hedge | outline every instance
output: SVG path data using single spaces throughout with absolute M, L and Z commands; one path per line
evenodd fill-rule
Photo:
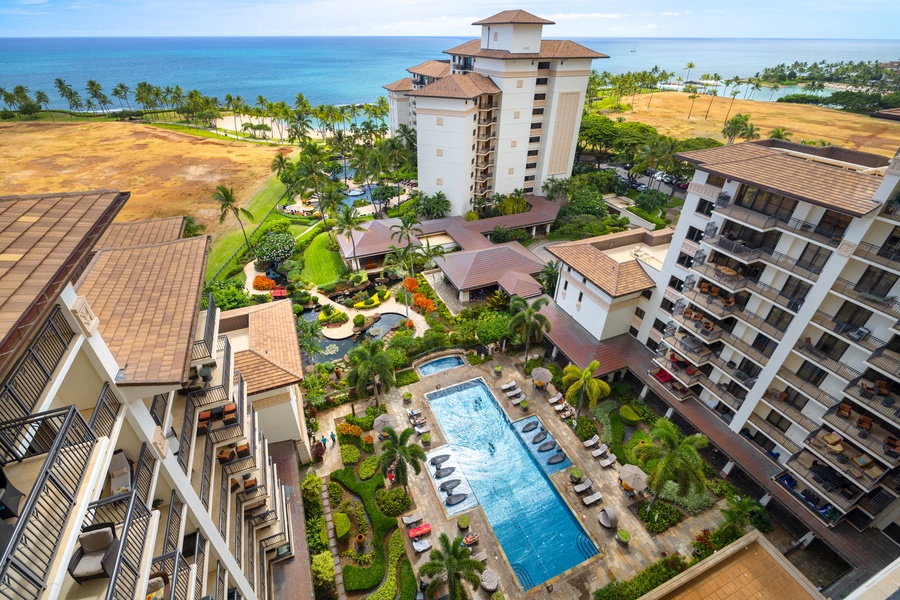
M 388 533 L 398 526 L 396 519 L 385 516 L 376 505 L 374 494 L 376 490 L 384 487 L 384 479 L 380 474 L 376 474 L 372 479 L 362 482 L 358 480 L 351 466 L 331 473 L 331 478 L 341 483 L 351 491 L 359 496 L 372 523 L 374 546 L 374 557 L 371 565 L 364 568 L 353 565 L 344 566 L 344 579 L 345 589 L 350 592 L 370 589 L 381 583 L 385 573 L 384 541 Z
M 636 426 L 640 421 L 640 417 L 636 413 L 629 405 L 624 405 L 620 408 L 619 413 L 625 425 L 632 426 Z
M 344 541 L 348 538 L 350 529 L 350 521 L 348 516 L 341 512 L 336 512 L 333 516 L 333 522 L 335 529 L 335 535 L 339 541 Z
M 361 455 L 359 448 L 349 444 L 341 445 L 341 455 L 343 464 L 348 465 L 355 465 L 359 462 Z
M 314 583 L 320 586 L 326 586 L 334 582 L 335 578 L 335 569 L 334 560 L 330 551 L 326 551 L 312 556 L 312 572 Z
M 717 496 L 726 498 L 735 495 L 737 492 L 737 488 L 729 482 L 718 478 L 709 478 L 706 482 L 707 489 Z
M 579 417 L 576 426 L 575 431 L 580 441 L 585 441 L 592 438 L 598 431 L 595 421 L 590 416 L 584 415 Z
M 626 210 L 655 225 L 655 230 L 659 230 L 665 228 L 667 224 L 666 220 L 657 216 L 655 216 L 635 206 L 629 206 Z
M 673 578 L 688 568 L 688 564 L 681 555 L 677 554 L 666 558 L 652 565 L 629 580 L 625 581 L 614 580 L 602 588 L 594 591 L 594 600 L 635 600 Z
M 389 551 L 389 555 L 387 563 L 387 575 L 381 587 L 373 594 L 367 597 L 370 600 L 392 600 L 396 597 L 397 583 L 397 578 L 396 574 L 398 561 L 405 556 L 405 548 L 402 531 L 397 528 L 391 536 L 388 545 Z
M 660 498 L 678 505 L 685 510 L 688 514 L 695 515 L 715 505 L 715 500 L 705 489 L 691 490 L 683 497 L 678 494 L 678 485 L 674 481 L 670 481 L 665 484 L 661 493 Z
M 329 497 L 331 506 L 335 507 L 339 506 L 343 499 L 343 489 L 341 485 L 335 482 L 329 482 L 328 487 Z
M 420 381 L 418 373 L 415 369 L 408 370 L 395 373 L 395 377 L 396 387 L 402 387 L 416 383 Z
M 370 456 L 363 461 L 359 468 L 359 479 L 364 481 L 369 479 L 374 475 L 377 470 L 379 460 L 377 456 Z
M 379 508 L 385 515 L 395 517 L 407 511 L 411 506 L 411 500 L 402 487 L 398 487 L 390 490 L 383 489 L 376 490 L 375 495 L 376 502 Z
M 653 506 L 652 511 L 648 511 L 649 502 L 645 501 L 640 503 L 638 514 L 640 519 L 644 524 L 647 530 L 653 533 L 660 533 L 682 521 L 683 515 L 680 510 L 670 505 L 663 501 L 659 500 Z
M 415 600 L 415 596 L 418 590 L 418 585 L 415 574 L 408 559 L 404 559 L 400 566 L 399 584 L 400 592 L 400 600 Z

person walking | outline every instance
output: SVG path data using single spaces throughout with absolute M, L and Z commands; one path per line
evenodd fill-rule
M 331 432 L 330 437 L 332 442 L 332 446 L 336 444 L 336 436 L 334 432 Z
M 322 443 L 326 450 L 327 450 L 327 438 L 323 435 L 322 440 L 321 438 Z

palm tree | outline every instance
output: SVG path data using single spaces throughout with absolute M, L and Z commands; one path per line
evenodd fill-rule
M 648 472 L 648 484 L 654 493 L 648 508 L 652 508 L 666 484 L 673 480 L 678 486 L 678 495 L 685 496 L 692 490 L 701 489 L 705 482 L 702 468 L 704 463 L 698 451 L 708 445 L 708 439 L 700 433 L 685 437 L 676 425 L 667 419 L 659 418 L 651 428 L 651 437 L 654 443 L 638 445 L 634 450 L 636 456 L 645 464 L 652 459 L 658 459 L 658 463 Z
M 776 92 L 780 89 L 780 85 L 777 83 L 772 83 L 771 88 L 772 92 L 770 96 L 770 100 L 771 102 Z
M 124 110 L 124 106 L 122 104 L 123 99 L 127 105 L 129 110 L 131 110 L 130 103 L 128 100 L 128 95 L 131 91 L 129 87 L 124 83 L 119 82 L 112 90 L 110 95 L 119 100 L 121 109 Z
M 351 368 L 348 377 L 348 383 L 355 388 L 357 398 L 365 398 L 367 386 L 373 385 L 376 403 L 376 407 L 379 405 L 378 386 L 379 381 L 385 391 L 389 391 L 394 385 L 394 372 L 391 360 L 384 351 L 384 341 L 376 340 L 368 343 L 364 343 L 352 349 L 348 354 L 348 358 Z
M 347 205 L 342 205 L 340 210 L 336 216 L 336 228 L 339 234 L 344 235 L 352 243 L 353 253 L 353 257 L 350 262 L 352 268 L 354 260 L 358 263 L 355 268 L 360 268 L 356 254 L 356 248 L 355 239 L 352 233 L 364 231 L 361 224 L 364 220 L 359 214 L 354 207 Z
M 271 171 L 276 173 L 279 178 L 288 170 L 291 165 L 290 161 L 284 153 L 278 153 L 273 159 L 270 166 Z
M 718 89 L 713 89 L 708 92 L 709 96 L 710 94 L 711 99 L 709 104 L 705 115 L 704 120 L 708 120 L 708 116 L 715 97 L 717 97 L 718 93 Z
M 732 110 L 734 101 L 736 96 L 740 94 L 740 89 L 733 89 L 730 93 L 732 100 L 729 106 L 724 122 L 727 123 L 730 115 L 730 111 Z
M 390 226 L 392 240 L 396 237 L 400 243 L 411 243 L 414 236 L 423 235 L 423 231 L 420 226 L 420 222 L 416 214 L 412 213 L 405 213 L 400 217 L 401 223 Z
M 578 397 L 576 417 L 580 416 L 580 412 L 586 395 L 590 409 L 601 399 L 609 395 L 611 391 L 609 384 L 601 379 L 594 378 L 594 374 L 599 367 L 599 362 L 594 359 L 583 371 L 572 363 L 564 368 L 562 384 L 566 390 L 566 399 L 571 405 Z
M 779 127 L 774 129 L 769 132 L 769 139 L 788 140 L 793 134 L 789 131 L 784 128 Z
M 409 466 L 413 469 L 416 475 L 420 474 L 422 465 L 427 460 L 423 449 L 419 444 L 407 444 L 414 431 L 412 427 L 407 428 L 398 435 L 394 429 L 388 426 L 383 428 L 382 433 L 388 437 L 382 441 L 378 463 L 382 473 L 386 478 L 393 465 L 394 481 L 408 490 L 408 482 Z
M 751 140 L 755 140 L 760 138 L 760 129 L 756 126 L 751 123 L 747 122 L 744 126 L 740 134 L 741 138 L 749 141 Z
M 516 336 L 525 343 L 525 362 L 528 362 L 528 351 L 532 336 L 537 344 L 541 342 L 545 333 L 551 330 L 550 320 L 544 315 L 539 313 L 540 309 L 549 304 L 550 300 L 545 297 L 540 297 L 530 304 L 522 297 L 515 295 L 510 298 L 509 310 L 512 315 L 509 322 L 509 331 L 511 335 Z
M 727 139 L 727 144 L 733 144 L 735 140 L 743 133 L 749 118 L 749 115 L 737 114 L 728 121 L 726 123 L 722 131 L 722 135 Z
M 558 281 L 560 266 L 560 261 L 550 261 L 543 266 L 537 278 L 540 282 L 544 293 L 552 297 L 555 296 L 556 285 Z
M 223 223 L 229 213 L 234 215 L 238 222 L 245 238 L 245 242 L 250 250 L 254 251 L 244 228 L 241 216 L 252 220 L 254 217 L 248 210 L 239 206 L 233 192 L 233 188 L 227 187 L 224 185 L 218 185 L 213 195 L 213 199 L 219 203 L 220 207 L 220 223 Z
M 387 253 L 383 262 L 383 268 L 398 266 L 405 270 L 408 272 L 409 263 L 412 259 L 412 245 L 408 245 L 401 248 L 395 245 L 390 245 Z
M 733 533 L 739 535 L 743 534 L 746 528 L 750 523 L 750 518 L 757 505 L 751 497 L 747 496 L 734 495 L 726 499 L 727 507 L 719 510 L 725 519 L 721 525 L 722 529 Z
M 481 582 L 480 574 L 485 568 L 481 562 L 470 558 L 471 551 L 463 542 L 462 536 L 457 536 L 452 542 L 445 533 L 441 533 L 439 539 L 440 549 L 433 549 L 429 556 L 430 560 L 419 569 L 419 573 L 432 579 L 426 589 L 426 597 L 433 600 L 443 585 L 447 585 L 447 597 L 451 600 L 467 600 L 469 595 L 466 583 L 474 589 L 478 589 Z
M 319 209 L 323 214 L 332 215 L 336 215 L 343 205 L 344 196 L 339 190 L 336 185 L 331 185 L 326 187 L 324 191 L 319 196 L 318 205 Z
M 555 201 L 559 201 L 561 197 L 564 198 L 568 196 L 570 185 L 570 180 L 567 178 L 556 179 L 558 178 L 551 176 L 542 184 L 541 191 L 546 197 Z
M 686 64 L 685 69 L 687 72 L 687 74 L 685 78 L 686 81 L 690 81 L 690 73 L 692 69 L 696 67 L 695 63 L 692 61 L 690 61 Z
M 427 265 L 432 264 L 436 267 L 436 258 L 444 256 L 446 252 L 442 245 L 432 245 L 429 239 L 425 239 L 424 244 L 418 248 L 418 254 L 422 256 L 425 260 Z M 432 287 L 436 289 L 436 272 L 432 272 Z
M 49 98 L 47 94 L 41 90 L 37 90 L 34 95 L 34 101 L 39 105 L 46 108 L 46 110 L 51 117 L 51 120 L 56 121 L 52 113 L 49 108 Z
M 689 111 L 688 119 L 690 119 L 695 100 L 699 95 L 698 90 L 695 86 L 687 85 L 684 90 L 685 92 L 689 92 L 689 98 L 691 99 L 691 103 Z

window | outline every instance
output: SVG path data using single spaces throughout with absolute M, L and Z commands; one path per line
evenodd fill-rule
M 513 119 L 519 119 L 520 117 L 520 111 L 514 111 Z
M 638 330 L 632 326 L 631 328 L 630 326 L 628 333 L 634 337 L 636 338 L 638 335 Z
M 805 299 L 812 286 L 797 278 L 790 276 L 782 288 L 782 295 L 799 302 L 799 305 L 795 302 L 790 305 L 789 308 L 796 311 Z
M 436 154 L 438 157 L 442 157 L 443 155 L 443 149 L 438 149 L 436 150 Z
M 514 174 L 515 170 L 513 167 L 509 167 L 511 168 L 508 168 L 508 174 Z
M 471 164 L 474 165 L 475 161 L 475 160 L 473 157 L 471 160 Z
M 493 35 L 493 41 L 498 41 L 499 37 L 499 32 L 495 31 Z
M 523 86 L 523 80 L 520 79 L 516 81 L 516 88 L 522 88 Z
M 564 291 L 567 290 L 568 284 L 568 279 L 564 279 L 563 282 L 563 289 Z
M 524 181 L 529 182 L 536 180 L 534 175 L 529 175 L 524 178 Z
M 801 379 L 806 381 L 817 387 L 818 387 L 827 376 L 827 372 L 807 360 L 801 366 L 796 373 Z
M 680 252 L 678 257 L 676 261 L 677 264 L 685 268 L 688 268 L 692 265 L 693 259 L 691 256 L 683 252 Z
M 544 113 L 544 108 L 537 108 L 533 109 L 533 115 L 543 115 Z
M 538 93 L 534 95 L 534 100 L 537 101 L 541 101 L 546 99 L 546 94 L 544 93 Z
M 536 167 L 536 163 L 527 163 L 525 168 L 528 169 L 535 169 Z
M 882 269 L 870 266 L 866 270 L 858 281 L 855 287 L 857 291 L 883 297 L 887 297 L 898 279 L 897 275 L 888 272 Z
M 707 178 L 706 184 L 711 186 L 720 187 L 720 188 L 724 186 L 727 180 L 725 177 L 713 175 L 709 175 Z
M 758 432 L 753 438 L 754 442 L 768 452 L 772 452 L 775 447 L 775 443 L 768 438 L 762 433 Z
M 529 138 L 529 143 L 539 143 L 541 139 L 541 137 L 539 136 L 533 136 Z
M 517 142 L 516 140 L 512 140 L 510 144 L 510 147 L 513 148 L 517 147 Z
M 549 60 L 544 62 L 539 62 L 537 67 L 539 70 L 542 69 L 548 69 L 550 68 L 550 64 Z
M 672 314 L 673 309 L 675 304 L 667 298 L 663 298 L 663 299 L 659 307 L 665 312 Z
M 834 321 L 838 324 L 846 324 L 853 328 L 863 327 L 867 323 L 873 312 L 861 306 L 859 306 L 849 301 L 845 301 L 834 317 Z
M 766 422 L 767 421 L 776 427 L 783 432 L 786 432 L 789 428 L 791 424 L 790 420 L 789 420 L 776 411 L 772 410 L 766 418 Z
M 832 252 L 822 247 L 812 243 L 808 243 L 805 248 L 798 261 L 798 266 L 808 270 L 813 273 L 821 273 Z
M 766 191 L 750 186 L 742 186 L 738 193 L 738 197 L 735 203 L 740 206 L 760 213 L 781 218 L 788 220 L 793 212 L 797 204 L 796 200 L 781 195 Z
M 765 321 L 781 331 L 786 331 L 793 317 L 792 314 L 778 307 L 773 307 L 765 319 Z
M 539 123 L 532 123 L 531 125 L 531 129 L 542 129 L 542 123 L 538 122 Z
M 665 323 L 659 319 L 655 319 L 652 328 L 657 331 L 661 333 L 664 332 L 665 327 Z
M 751 346 L 769 358 L 777 347 L 777 342 L 762 334 L 758 334 Z
M 436 178 L 436 185 L 442 185 L 443 183 L 443 179 L 441 178 Z
M 640 319 L 644 318 L 646 314 L 644 310 L 639 307 L 636 307 L 635 312 L 635 316 L 636 316 Z
M 477 115 L 473 114 L 473 121 L 476 121 L 477 119 Z
M 535 149 L 536 150 L 530 150 L 527 152 L 527 156 L 531 157 L 533 156 L 537 156 L 539 152 L 539 151 Z
M 684 282 L 680 279 L 672 275 L 668 283 L 668 287 L 672 288 L 679 292 L 681 292 L 683 288 Z
M 703 232 L 699 229 L 689 225 L 685 239 L 698 243 L 702 240 L 703 236 Z
M 547 85 L 549 79 L 545 77 L 541 77 L 536 79 L 536 85 Z
M 534 191 L 534 187 L 527 187 L 523 190 L 527 193 L 533 193 Z
M 840 360 L 844 353 L 849 347 L 849 343 L 839 339 L 832 335 L 827 333 L 824 333 L 815 345 L 815 347 L 827 356 L 836 360 Z
M 437 126 L 443 126 L 444 124 L 444 122 L 443 117 L 438 117 L 437 116 L 436 121 Z
M 475 136 L 477 132 L 476 129 L 473 129 L 472 135 Z
M 652 290 L 643 290 L 641 294 L 642 297 L 648 299 L 648 300 L 652 298 Z
M 700 199 L 702 200 L 698 201 L 697 208 L 695 212 L 709 217 L 711 216 L 714 205 L 713 203 L 704 199 Z
M 836 236 L 842 236 L 852 221 L 852 217 L 835 212 L 827 209 L 821 220 L 819 221 L 817 229 L 825 230 L 821 234 Z
M 659 347 L 659 343 L 653 340 L 648 338 L 646 345 L 647 348 L 655 352 L 658 347 Z

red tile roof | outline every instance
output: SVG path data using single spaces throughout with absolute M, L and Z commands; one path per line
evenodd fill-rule
M 117 223 L 112 223 L 98 243 L 96 247 L 107 249 L 119 247 L 135 246 L 160 243 L 180 239 L 184 231 L 185 217 L 171 217 L 162 219 Z
M 544 335 L 571 361 L 583 370 L 593 359 L 598 347 L 598 340 L 554 302 L 544 307 L 539 311 L 549 320 L 551 327 Z
M 525 298 L 530 298 L 540 296 L 543 292 L 541 284 L 530 274 L 513 271 L 509 271 L 502 274 L 496 283 L 510 296 L 515 295 Z
M 429 60 L 413 67 L 407 69 L 407 72 L 437 79 L 445 77 L 450 74 L 451 67 L 449 59 L 445 60 Z
M 479 38 L 464 43 L 458 46 L 444 51 L 444 53 L 452 55 L 514 60 L 519 59 L 564 59 L 587 58 L 593 59 L 602 58 L 609 58 L 608 55 L 597 52 L 569 40 L 542 40 L 540 51 L 536 53 L 512 53 L 506 50 L 490 50 L 481 48 L 481 39 Z
M 404 91 L 410 91 L 413 89 L 412 78 L 406 77 L 381 87 L 390 91 L 395 91 L 399 92 Z
M 552 21 L 541 18 L 534 15 L 523 10 L 506 10 L 487 18 L 473 23 L 473 25 L 515 24 L 556 24 Z
M 473 99 L 485 94 L 496 94 L 500 92 L 499 87 L 488 77 L 481 74 L 472 72 L 463 74 L 459 73 L 445 77 L 416 90 L 411 91 L 406 95 L 414 97 L 430 97 L 460 99 Z
M 476 289 L 495 284 L 503 273 L 514 271 L 523 274 L 535 274 L 541 270 L 544 264 L 518 242 L 508 242 L 481 249 L 449 253 L 436 259 L 437 265 L 458 290 L 464 291 Z
M 400 241 L 396 237 L 392 238 L 391 226 L 402 224 L 399 218 L 391 218 L 365 222 L 361 224 L 362 230 L 352 232 L 352 241 L 344 235 L 337 235 L 337 240 L 342 254 L 346 259 L 354 256 L 353 240 L 355 240 L 356 256 L 363 257 L 387 253 L 391 245 L 399 245 Z M 412 240 L 413 245 L 420 245 L 419 240 L 414 235 Z
M 586 277 L 598 287 L 613 298 L 623 296 L 655 287 L 655 283 L 637 259 L 620 262 L 605 254 L 601 249 L 609 243 L 610 236 L 600 236 L 593 238 L 547 246 L 549 252 Z M 613 247 L 621 247 L 620 244 Z

